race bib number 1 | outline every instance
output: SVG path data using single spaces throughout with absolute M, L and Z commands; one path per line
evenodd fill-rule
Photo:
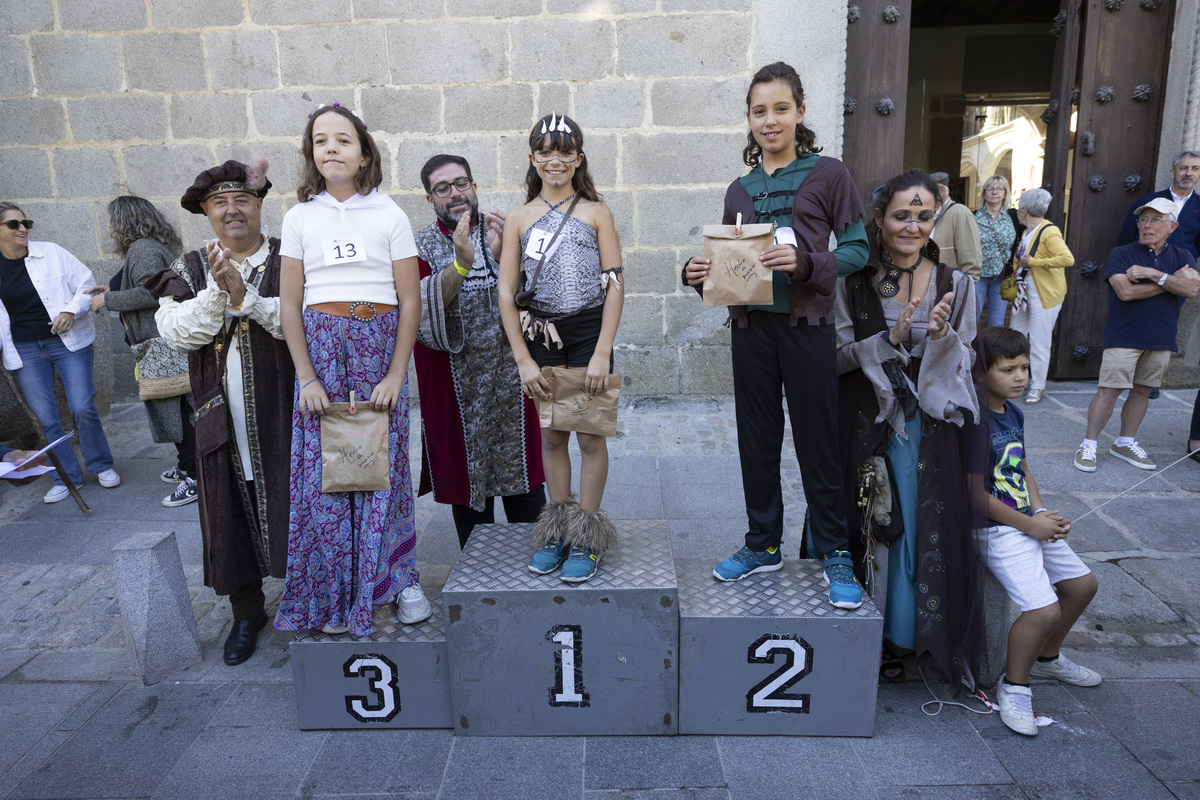
M 357 235 L 348 237 L 327 239 L 323 241 L 324 259 L 326 266 L 367 261 L 363 236 Z
M 544 254 L 547 261 L 551 258 L 561 242 L 561 237 L 550 244 L 553 234 L 546 231 L 534 230 L 530 232 L 525 251 L 526 256 L 536 262 L 541 260 Z

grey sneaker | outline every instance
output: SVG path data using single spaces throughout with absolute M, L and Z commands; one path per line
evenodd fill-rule
M 1037 727 L 1032 708 L 1032 691 L 1027 687 L 1010 685 L 1004 680 L 1006 676 L 1002 675 L 997 685 L 997 704 L 1000 716 L 1005 725 L 1017 733 L 1029 736 L 1037 735 Z
M 1063 682 L 1082 687 L 1092 687 L 1101 683 L 1101 677 L 1097 672 L 1074 663 L 1060 653 L 1055 661 L 1046 663 L 1035 661 L 1031 669 L 1030 674 L 1035 677 L 1054 678 Z
M 1040 403 L 1043 398 L 1043 389 L 1031 389 L 1028 390 L 1024 399 L 1024 403 L 1029 405 Z
M 1136 441 L 1129 446 L 1121 447 L 1114 444 L 1110 447 L 1109 453 L 1141 469 L 1148 470 L 1154 470 L 1158 467 L 1148 456 Z
M 1081 444 L 1077 450 L 1073 462 L 1076 469 L 1086 472 L 1091 473 L 1096 471 L 1096 449 L 1088 445 Z

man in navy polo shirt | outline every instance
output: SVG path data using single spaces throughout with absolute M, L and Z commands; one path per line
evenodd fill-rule
M 1195 257 L 1185 249 L 1167 243 L 1177 228 L 1176 205 L 1171 199 L 1156 197 L 1135 209 L 1139 241 L 1115 248 L 1110 254 L 1106 274 L 1109 291 L 1109 303 L 1098 389 L 1089 407 L 1086 436 L 1074 456 L 1074 467 L 1087 473 L 1096 471 L 1097 438 L 1112 414 L 1116 400 L 1125 389 L 1131 390 L 1122 410 L 1120 435 L 1108 452 L 1140 469 L 1155 470 L 1156 465 L 1136 442 L 1136 433 L 1147 408 L 1150 390 L 1159 386 L 1171 352 L 1176 350 L 1177 316 L 1185 299 L 1195 297 L 1200 287 L 1200 274 L 1195 271 Z

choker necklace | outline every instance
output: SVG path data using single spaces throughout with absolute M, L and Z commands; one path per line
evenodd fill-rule
M 910 279 L 910 297 L 913 276 L 923 257 L 919 256 L 917 261 L 912 267 L 899 267 L 889 262 L 883 278 L 878 285 L 879 294 L 888 298 L 896 296 L 900 290 L 899 279 L 901 273 L 906 273 Z
M 576 196 L 579 192 L 573 192 L 573 193 L 564 198 L 557 203 L 551 204 L 541 193 L 537 194 L 539 198 L 549 206 L 551 210 L 556 210 L 561 206 Z

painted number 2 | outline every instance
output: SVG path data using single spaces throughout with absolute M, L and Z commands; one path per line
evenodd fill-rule
M 748 664 L 774 663 L 776 654 L 783 654 L 784 664 L 752 688 L 747 694 L 747 711 L 761 713 L 779 712 L 809 713 L 810 695 L 789 693 L 791 687 L 812 671 L 813 649 L 805 640 L 794 634 L 765 634 L 748 647 Z
M 374 697 L 346 695 L 345 702 L 348 713 L 360 722 L 371 723 L 382 723 L 389 722 L 401 711 L 398 687 L 398 672 L 396 666 L 387 658 L 378 654 L 353 655 L 344 665 L 344 676 L 348 678 L 365 677 L 369 678 L 368 687 Z
M 555 685 L 549 689 L 549 706 L 554 707 L 590 707 L 590 698 L 583 685 L 582 634 L 581 625 L 557 625 L 547 632 L 546 638 L 561 646 L 554 652 L 555 668 Z

